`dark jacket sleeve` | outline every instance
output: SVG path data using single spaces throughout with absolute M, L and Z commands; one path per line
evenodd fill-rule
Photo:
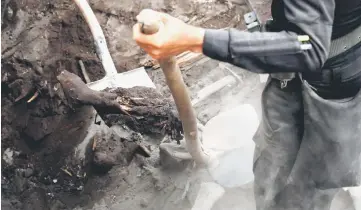
M 252 32 L 240 31 L 235 29 L 223 30 L 217 30 L 207 29 L 205 34 L 203 48 L 203 53 L 211 58 L 230 63 L 257 73 L 297 72 L 314 71 L 320 70 L 328 56 L 330 46 L 335 5 L 335 0 L 284 0 L 284 12 L 287 23 L 282 31 L 276 32 Z M 310 38 L 311 50 L 301 50 L 301 45 L 298 40 L 298 35 L 308 35 Z

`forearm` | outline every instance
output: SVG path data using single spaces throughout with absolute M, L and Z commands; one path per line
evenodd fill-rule
M 298 35 L 291 32 L 256 32 L 252 33 L 231 29 L 227 31 L 223 30 L 206 30 L 203 46 L 203 53 L 211 58 L 230 63 L 257 73 L 293 72 L 299 72 L 318 69 L 322 65 L 324 58 L 320 59 L 319 54 L 318 56 L 317 46 L 313 45 L 317 49 L 308 50 L 302 50 L 301 46 L 301 42 L 298 41 Z

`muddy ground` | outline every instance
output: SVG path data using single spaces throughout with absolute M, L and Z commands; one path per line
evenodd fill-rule
M 2 57 L 1 86 L 1 115 L 2 123 L 1 132 L 2 142 L 1 146 L 2 158 L 2 208 L 7 209 L 70 209 L 78 207 L 100 209 L 93 205 L 107 192 L 100 193 L 103 189 L 111 190 L 107 186 L 113 186 L 114 181 L 125 180 L 116 186 L 112 193 L 125 191 L 133 184 L 135 188 L 143 189 L 141 185 L 137 184 L 143 173 L 147 174 L 142 167 L 145 158 L 134 153 L 123 165 L 119 165 L 106 174 L 99 175 L 92 170 L 92 165 L 80 165 L 72 160 L 74 147 L 80 144 L 87 134 L 87 128 L 93 123 L 94 111 L 92 107 L 85 106 L 74 109 L 69 103 L 56 77 L 64 69 L 81 76 L 78 60 L 83 61 L 92 81 L 97 80 L 105 75 L 95 51 L 90 30 L 72 1 L 7 0 L 1 2 L 2 39 L 1 46 Z M 120 1 L 112 0 L 106 1 L 90 0 L 91 5 L 105 33 L 110 51 L 118 71 L 122 72 L 139 67 L 146 57 L 143 51 L 138 48 L 131 38 L 131 30 L 136 15 L 144 8 L 151 8 L 169 13 L 193 24 L 211 28 L 222 28 L 230 26 L 243 28 L 242 15 L 247 9 L 243 2 L 231 5 L 223 1 L 196 1 L 192 0 L 154 1 Z M 184 71 L 185 82 L 190 86 L 205 74 L 204 69 L 213 69 L 219 66 L 217 62 L 211 62 L 197 68 L 196 71 Z M 152 156 L 145 161 L 153 167 L 159 166 L 157 145 L 163 138 L 145 135 L 144 141 L 149 141 L 148 145 L 152 152 Z M 159 69 L 148 72 L 160 92 L 166 97 L 170 96 Z M 150 191 L 143 196 L 150 194 L 155 185 L 152 176 L 144 176 L 143 180 L 150 179 L 148 183 Z M 135 204 L 129 198 L 133 196 L 121 196 L 125 200 L 129 200 L 130 204 L 124 203 L 123 209 Z M 207 81 L 193 89 L 196 90 L 212 81 Z M 139 205 L 146 207 L 149 201 Z M 112 146 L 120 147 L 119 143 Z

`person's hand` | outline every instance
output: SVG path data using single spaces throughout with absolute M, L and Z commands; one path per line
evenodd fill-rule
M 179 54 L 186 51 L 191 51 L 200 53 L 202 52 L 202 48 L 204 36 L 204 29 L 195 27 L 187 24 L 182 21 L 167 14 L 147 9 L 142 11 L 137 17 L 137 21 L 146 20 L 159 21 L 160 25 L 160 29 L 157 33 L 150 35 L 143 34 L 141 31 L 141 24 L 139 23 L 135 24 L 133 28 L 133 38 L 141 48 L 142 48 L 152 57 L 156 59 L 160 59 L 165 58 Z

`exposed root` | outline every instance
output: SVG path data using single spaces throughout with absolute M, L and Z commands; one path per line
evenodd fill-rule
M 161 135 L 167 134 L 172 136 L 175 139 L 182 139 L 182 126 L 173 106 L 171 105 L 169 100 L 166 99 L 152 88 L 140 87 L 128 88 L 107 89 L 103 91 L 95 91 L 91 89 L 76 75 L 65 70 L 57 77 L 61 84 L 70 106 L 92 105 L 108 126 L 125 124 L 135 130 L 143 133 Z

